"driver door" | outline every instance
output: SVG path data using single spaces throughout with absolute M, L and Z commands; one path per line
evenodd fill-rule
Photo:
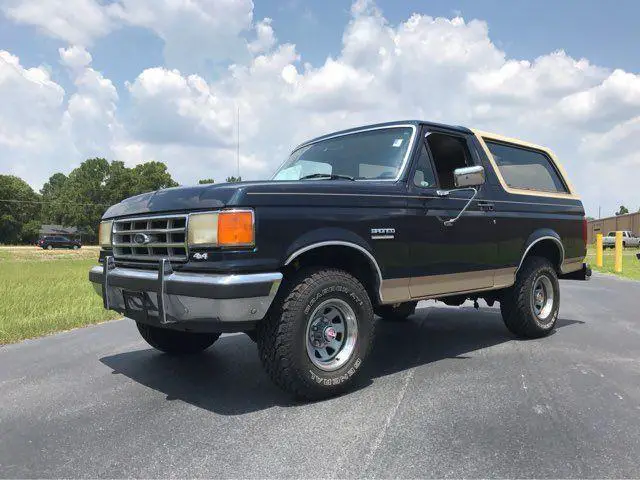
M 421 133 L 422 142 L 414 168 L 410 173 L 408 206 L 413 218 L 410 224 L 410 256 L 412 264 L 409 290 L 412 298 L 419 298 L 491 288 L 494 283 L 494 272 L 498 250 L 493 228 L 493 216 L 484 197 L 484 187 L 480 187 L 478 195 L 460 219 L 450 227 L 444 226 L 444 221 L 457 216 L 472 195 L 470 191 L 454 192 L 444 197 L 437 195 L 438 190 L 453 188 L 453 169 L 479 164 L 471 155 L 467 140 L 463 135 L 429 131 Z

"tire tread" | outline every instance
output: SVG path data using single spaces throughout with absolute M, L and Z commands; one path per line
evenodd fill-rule
M 309 399 L 318 399 L 334 395 L 343 390 L 348 382 L 327 388 L 321 388 L 296 370 L 291 346 L 300 339 L 295 338 L 296 323 L 295 312 L 304 306 L 308 293 L 325 283 L 338 281 L 343 284 L 348 285 L 366 299 L 365 306 L 373 319 L 373 311 L 366 290 L 356 278 L 343 270 L 332 268 L 313 268 L 299 271 L 290 281 L 283 283 L 282 288 L 267 316 L 260 322 L 258 330 L 258 344 L 260 359 L 267 373 L 276 385 L 300 398 Z M 372 334 L 360 350 L 362 358 L 366 357 L 372 346 L 374 335 Z

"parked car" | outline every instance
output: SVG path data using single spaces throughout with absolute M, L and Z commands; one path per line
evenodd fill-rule
M 518 337 L 542 337 L 554 330 L 560 305 L 560 279 L 588 280 L 592 270 L 585 264 L 587 227 L 582 204 L 553 153 L 543 147 L 471 129 L 412 120 L 355 128 L 319 137 L 296 147 L 271 180 L 174 188 L 130 198 L 107 209 L 99 228 L 102 266 L 93 267 L 88 276 L 106 307 L 134 320 L 142 337 L 153 347 L 169 354 L 192 354 L 208 348 L 225 332 L 246 332 L 257 344 L 260 360 L 274 383 L 298 397 L 316 399 L 338 394 L 353 385 L 373 345 L 375 313 L 384 320 L 400 322 L 412 315 L 419 300 L 437 299 L 451 306 L 482 299 L 492 306 L 497 300 L 506 327 Z
M 74 240 L 68 238 L 63 236 L 44 236 L 37 242 L 37 246 L 41 247 L 41 248 L 50 250 L 54 248 L 68 248 L 76 250 L 81 248 L 81 242 Z
M 623 247 L 631 247 L 640 248 L 640 237 L 636 236 L 630 231 L 622 231 L 622 241 Z M 606 236 L 603 236 L 603 248 L 615 248 L 615 240 L 616 232 L 612 231 L 608 232 Z

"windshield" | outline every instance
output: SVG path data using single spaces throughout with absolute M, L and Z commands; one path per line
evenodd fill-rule
M 408 155 L 414 129 L 410 126 L 398 126 L 351 133 L 322 140 L 301 147 L 295 150 L 275 174 L 272 180 L 299 180 L 305 177 L 318 179 L 331 178 L 352 178 L 356 180 L 394 180 L 398 178 Z

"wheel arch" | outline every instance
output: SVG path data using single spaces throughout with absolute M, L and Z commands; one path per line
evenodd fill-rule
M 336 236 L 334 231 L 333 239 L 317 231 L 294 243 L 287 253 L 286 257 L 282 264 L 284 269 L 297 268 L 304 266 L 322 266 L 342 268 L 362 280 L 374 304 L 382 301 L 381 289 L 382 283 L 382 271 L 368 244 L 352 232 L 346 232 L 350 235 Z
M 530 256 L 535 255 L 542 256 L 549 259 L 553 264 L 557 272 L 561 274 L 561 269 L 565 259 L 565 250 L 560 236 L 554 230 L 548 229 L 541 229 L 531 234 L 526 242 L 517 268 L 516 273 L 520 270 L 525 260 Z

